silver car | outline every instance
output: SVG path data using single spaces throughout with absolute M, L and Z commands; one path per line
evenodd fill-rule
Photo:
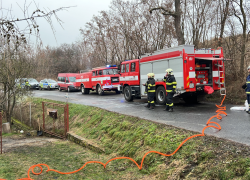
M 39 86 L 39 90 L 46 89 L 48 90 L 53 89 L 58 89 L 58 87 L 59 87 L 57 82 L 55 80 L 49 79 L 44 79 L 40 81 Z
M 39 85 L 39 83 L 36 79 L 30 78 L 26 79 L 28 80 L 30 86 L 28 87 L 31 89 L 38 89 Z

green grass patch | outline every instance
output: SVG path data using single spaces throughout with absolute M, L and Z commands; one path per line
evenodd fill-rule
M 73 146 L 66 143 L 53 146 L 58 150 L 59 146 L 68 153 L 67 155 L 60 151 L 57 152 L 62 155 L 56 155 L 56 150 L 45 148 L 49 152 L 54 152 L 55 154 L 47 157 L 45 150 L 43 154 L 47 163 L 66 171 L 75 170 L 80 167 L 83 161 L 90 160 L 99 160 L 105 162 L 111 158 L 122 156 L 133 158 L 139 165 L 145 153 L 149 151 L 158 151 L 167 154 L 173 153 L 185 139 L 197 133 L 190 131 L 156 123 L 135 117 L 123 115 L 98 108 L 75 104 L 69 104 L 70 130 L 76 134 L 96 143 L 105 150 L 104 154 L 93 153 L 93 156 L 82 156 L 76 157 L 75 152 L 82 154 L 86 150 L 76 146 L 73 147 L 79 150 L 72 149 Z M 85 174 L 86 179 L 119 179 L 123 178 L 128 179 L 202 179 L 247 179 L 250 175 L 249 171 L 250 163 L 250 147 L 217 138 L 208 136 L 204 137 L 197 137 L 189 140 L 181 147 L 177 153 L 169 157 L 156 154 L 149 154 L 144 160 L 143 169 L 138 171 L 137 166 L 130 161 L 126 160 L 121 160 L 115 161 L 108 165 L 108 170 L 100 170 L 94 165 L 90 165 L 90 169 L 82 170 L 75 175 L 74 178 Z M 42 113 L 41 105 L 41 101 L 49 101 L 43 99 L 33 98 L 33 111 L 36 111 L 35 116 Z M 55 175 L 55 177 L 67 179 L 68 176 L 62 175 Z M 27 166 L 21 170 L 24 172 L 29 168 Z M 11 167 L 12 163 L 7 163 L 6 166 Z M 68 166 L 59 165 L 64 164 L 67 162 Z M 63 102 L 50 101 L 50 102 L 61 103 Z M 36 162 L 41 163 L 39 158 Z M 129 176 L 132 172 L 133 176 Z M 12 171 L 15 175 L 15 170 Z

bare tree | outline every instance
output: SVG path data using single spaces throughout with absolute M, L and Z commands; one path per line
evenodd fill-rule
M 174 0 L 174 4 L 175 10 L 173 11 L 170 9 L 166 9 L 165 7 L 161 6 L 153 8 L 152 8 L 148 11 L 151 13 L 156 10 L 161 10 L 163 15 L 168 16 L 172 16 L 174 19 L 174 24 L 177 38 L 178 44 L 179 45 L 185 44 L 184 33 L 181 19 L 182 15 L 181 6 L 181 0 Z
M 247 36 L 247 27 L 249 23 L 247 20 L 247 17 L 246 12 L 248 9 L 246 5 L 243 0 L 233 0 L 233 9 L 234 15 L 238 20 L 240 23 L 242 30 L 242 37 L 240 43 L 241 47 L 240 52 L 241 50 L 240 67 L 240 72 L 243 72 L 241 73 L 245 72 L 243 71 L 245 59 Z
M 11 118 L 13 111 L 15 105 L 18 97 L 22 96 L 24 91 L 21 89 L 16 80 L 19 78 L 28 77 L 31 71 L 30 71 L 33 59 L 32 54 L 28 54 L 30 49 L 28 44 L 27 37 L 28 34 L 35 34 L 39 39 L 39 26 L 37 23 L 37 18 L 45 18 L 53 29 L 53 25 L 51 17 L 54 16 L 60 24 L 60 20 L 56 14 L 57 12 L 66 9 L 64 8 L 60 8 L 52 11 L 44 12 L 39 9 L 34 10 L 31 15 L 28 15 L 28 9 L 23 9 L 24 18 L 20 17 L 13 19 L 12 17 L 4 14 L 11 14 L 11 10 L 0 9 L 2 16 L 0 19 L 0 48 L 1 46 L 0 55 L 0 85 L 3 91 L 3 97 L 0 103 L 4 105 L 4 112 L 6 113 L 7 121 L 11 123 Z M 27 24 L 27 28 L 23 29 L 19 29 L 17 24 L 19 21 Z

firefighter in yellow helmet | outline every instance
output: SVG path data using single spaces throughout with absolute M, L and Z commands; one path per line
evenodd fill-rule
M 176 92 L 176 88 L 177 84 L 176 80 L 173 74 L 173 70 L 170 68 L 169 67 L 166 71 L 166 75 L 164 77 L 164 81 L 166 84 L 166 94 L 167 92 L 166 101 L 166 106 L 165 111 L 173 112 L 173 105 L 174 107 L 173 100 L 173 96 Z
M 155 77 L 154 73 L 148 73 L 147 76 L 148 76 L 148 80 L 145 85 L 146 87 L 147 93 L 148 105 L 144 107 L 150 108 L 148 109 L 150 110 L 154 109 L 155 103 L 154 105 L 155 91 L 155 82 L 154 75 Z

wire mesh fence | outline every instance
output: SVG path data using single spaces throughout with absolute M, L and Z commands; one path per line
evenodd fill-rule
M 69 113 L 68 104 L 59 104 L 48 102 L 42 102 L 43 114 L 43 120 L 42 124 L 43 124 L 42 128 L 44 132 L 58 137 L 63 138 L 65 139 L 68 131 L 69 131 Z

